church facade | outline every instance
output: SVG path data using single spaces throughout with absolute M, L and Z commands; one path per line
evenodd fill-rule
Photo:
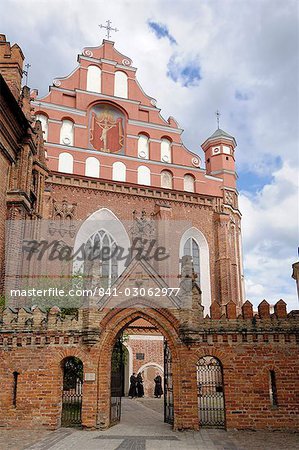
M 104 40 L 102 46 L 85 48 L 78 58 L 78 65 L 69 76 L 55 79 L 49 93 L 41 99 L 32 90 L 30 103 L 38 132 L 43 134 L 46 159 L 39 164 L 39 210 L 34 237 L 55 245 L 55 251 L 62 255 L 65 248 L 73 258 L 51 258 L 53 248 L 48 246 L 41 260 L 39 251 L 24 252 L 24 246 L 18 247 L 16 259 L 17 234 L 23 243 L 25 225 L 32 224 L 32 217 L 15 217 L 26 224 L 17 231 L 11 225 L 7 232 L 8 242 L 15 242 L 12 251 L 8 245 L 3 277 L 8 303 L 1 316 L 0 339 L 1 364 L 0 375 L 2 380 L 0 426 L 39 427 L 55 428 L 66 424 L 65 414 L 75 400 L 77 423 L 86 428 L 106 428 L 121 420 L 121 396 L 127 392 L 123 382 L 133 371 L 146 370 L 150 362 L 164 377 L 164 420 L 177 429 L 197 429 L 201 427 L 295 429 L 298 425 L 298 312 L 287 313 L 283 300 L 276 302 L 273 312 L 265 299 L 254 312 L 251 303 L 244 298 L 241 240 L 241 216 L 238 206 L 235 163 L 236 140 L 219 127 L 202 145 L 205 156 L 205 164 L 182 143 L 182 131 L 174 118 L 163 119 L 154 99 L 145 94 L 136 78 L 136 69 L 129 58 L 116 50 L 113 42 Z M 72 286 L 63 300 L 19 295 L 37 279 L 44 281 L 47 276 L 48 288 Z M 10 74 L 7 57 L 2 53 L 0 64 L 4 79 L 8 76 L 21 77 L 18 72 Z M 124 369 L 122 356 L 131 347 L 130 364 Z M 82 294 L 72 298 L 74 284 Z M 141 364 L 136 357 L 151 354 Z M 9 208 L 4 191 L 3 209 Z M 72 382 L 70 375 L 75 365 L 77 371 Z

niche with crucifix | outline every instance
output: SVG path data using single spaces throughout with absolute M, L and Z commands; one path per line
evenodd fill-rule
M 89 124 L 89 147 L 93 149 L 105 152 L 121 154 L 124 154 L 125 142 L 125 116 L 120 110 L 108 104 L 95 105 L 90 111 Z

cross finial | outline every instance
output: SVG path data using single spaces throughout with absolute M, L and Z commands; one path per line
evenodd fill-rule
M 218 109 L 215 114 L 216 114 L 217 126 L 219 130 L 220 116 L 221 115 Z
M 23 74 L 26 76 L 26 80 L 25 85 L 28 86 L 28 79 L 29 73 L 29 69 L 31 66 L 28 62 L 25 66 L 25 68 L 28 70 L 23 70 Z
M 107 25 L 106 26 L 101 24 L 99 26 L 100 28 L 104 28 L 108 31 L 106 31 L 106 36 L 108 40 L 110 39 L 110 35 L 111 31 L 118 32 L 116 31 L 120 31 L 116 28 L 111 27 L 111 23 L 113 23 L 109 20 L 106 21 Z

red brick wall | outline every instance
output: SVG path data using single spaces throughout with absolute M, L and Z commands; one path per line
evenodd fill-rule
M 199 358 L 205 355 L 213 355 L 221 361 L 223 368 L 227 428 L 278 429 L 295 429 L 299 424 L 298 410 L 299 394 L 298 380 L 299 370 L 298 344 L 293 335 L 280 334 L 278 338 L 270 335 L 265 338 L 259 334 L 258 343 L 254 341 L 254 336 L 248 336 L 248 341 L 244 343 L 241 334 L 230 334 L 226 337 L 222 335 L 208 336 L 208 343 L 202 335 L 202 342 L 188 346 L 181 344 L 177 345 L 178 357 L 173 364 L 175 407 L 175 428 L 198 428 L 197 392 L 196 377 L 196 364 Z M 106 348 L 99 344 L 87 351 L 85 345 L 72 343 L 74 338 L 70 335 L 69 344 L 62 345 L 63 337 L 60 338 L 60 344 L 55 344 L 54 334 L 51 339 L 51 344 L 45 344 L 45 336 L 39 335 L 40 342 L 32 339 L 31 344 L 26 345 L 29 334 L 18 337 L 8 336 L 1 346 L 1 366 L 0 370 L 1 384 L 0 399 L 1 403 L 0 418 L 0 426 L 21 427 L 41 427 L 54 428 L 60 425 L 62 375 L 61 368 L 61 360 L 67 355 L 79 356 L 84 363 L 85 372 L 96 372 L 96 378 L 107 388 L 102 393 L 97 389 L 98 383 L 85 382 L 83 386 L 83 425 L 90 427 L 101 426 L 97 421 L 97 408 L 101 408 L 102 401 L 109 406 L 109 354 L 106 365 L 98 366 L 99 359 L 107 356 Z M 269 370 L 275 370 L 276 375 L 278 407 L 271 407 L 269 393 Z M 12 406 L 13 371 L 19 372 L 19 378 L 17 394 L 17 407 Z

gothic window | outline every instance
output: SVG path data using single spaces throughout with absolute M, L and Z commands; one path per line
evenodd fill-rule
M 161 173 L 161 187 L 169 189 L 172 189 L 173 185 L 173 176 L 171 172 L 166 170 L 163 170 Z
M 91 64 L 88 68 L 87 73 L 87 91 L 95 92 L 97 93 L 101 93 L 101 70 L 99 67 L 92 65 Z
M 100 169 L 100 164 L 98 159 L 94 157 L 88 157 L 85 162 L 85 174 L 86 176 L 98 178 L 99 177 Z
M 138 158 L 147 159 L 149 159 L 149 140 L 148 136 L 144 135 L 145 134 L 140 134 L 138 138 Z
M 210 263 L 209 244 L 204 234 L 200 230 L 195 227 L 191 227 L 185 230 L 181 237 L 179 251 L 179 260 L 185 255 L 189 255 L 193 260 L 194 268 L 197 275 L 196 281 L 200 286 L 202 293 L 201 298 L 201 302 L 204 307 L 204 313 L 208 315 L 211 302 L 211 292 L 210 269 Z M 179 269 L 181 272 L 181 267 Z
M 73 157 L 70 153 L 62 152 L 64 153 L 60 153 L 59 158 L 58 167 L 58 171 L 60 172 L 69 173 L 73 173 Z
M 118 276 L 117 244 L 112 236 L 108 231 L 102 229 L 91 236 L 86 243 L 85 250 L 84 277 L 92 282 L 96 286 L 107 288 L 111 286 Z
M 114 96 L 118 97 L 127 98 L 128 98 L 128 78 L 127 74 L 121 71 L 117 71 L 115 72 L 114 85 Z
M 124 163 L 120 162 L 114 162 L 112 166 L 112 176 L 113 180 L 118 181 L 126 181 L 126 167 Z
M 184 177 L 184 190 L 188 192 L 195 192 L 195 180 L 194 176 L 190 174 L 186 174 Z
M 165 138 L 164 137 L 161 141 L 161 161 L 167 163 L 171 163 L 171 142 L 169 139 Z
M 150 185 L 151 183 L 151 175 L 150 170 L 148 167 L 144 166 L 139 166 L 138 169 L 138 184 L 146 185 Z
M 46 115 L 42 114 L 37 114 L 36 116 L 36 120 L 39 120 L 41 123 L 41 125 L 44 137 L 44 140 L 47 141 L 48 137 L 48 117 Z
M 195 280 L 198 285 L 200 285 L 200 253 L 199 246 L 195 239 L 190 237 L 191 238 L 187 239 L 184 245 L 183 252 L 183 256 L 187 255 L 192 257 L 194 271 L 197 276 Z
M 74 124 L 71 120 L 69 120 L 66 119 L 62 121 L 61 129 L 60 130 L 60 144 L 71 146 L 73 146 Z

